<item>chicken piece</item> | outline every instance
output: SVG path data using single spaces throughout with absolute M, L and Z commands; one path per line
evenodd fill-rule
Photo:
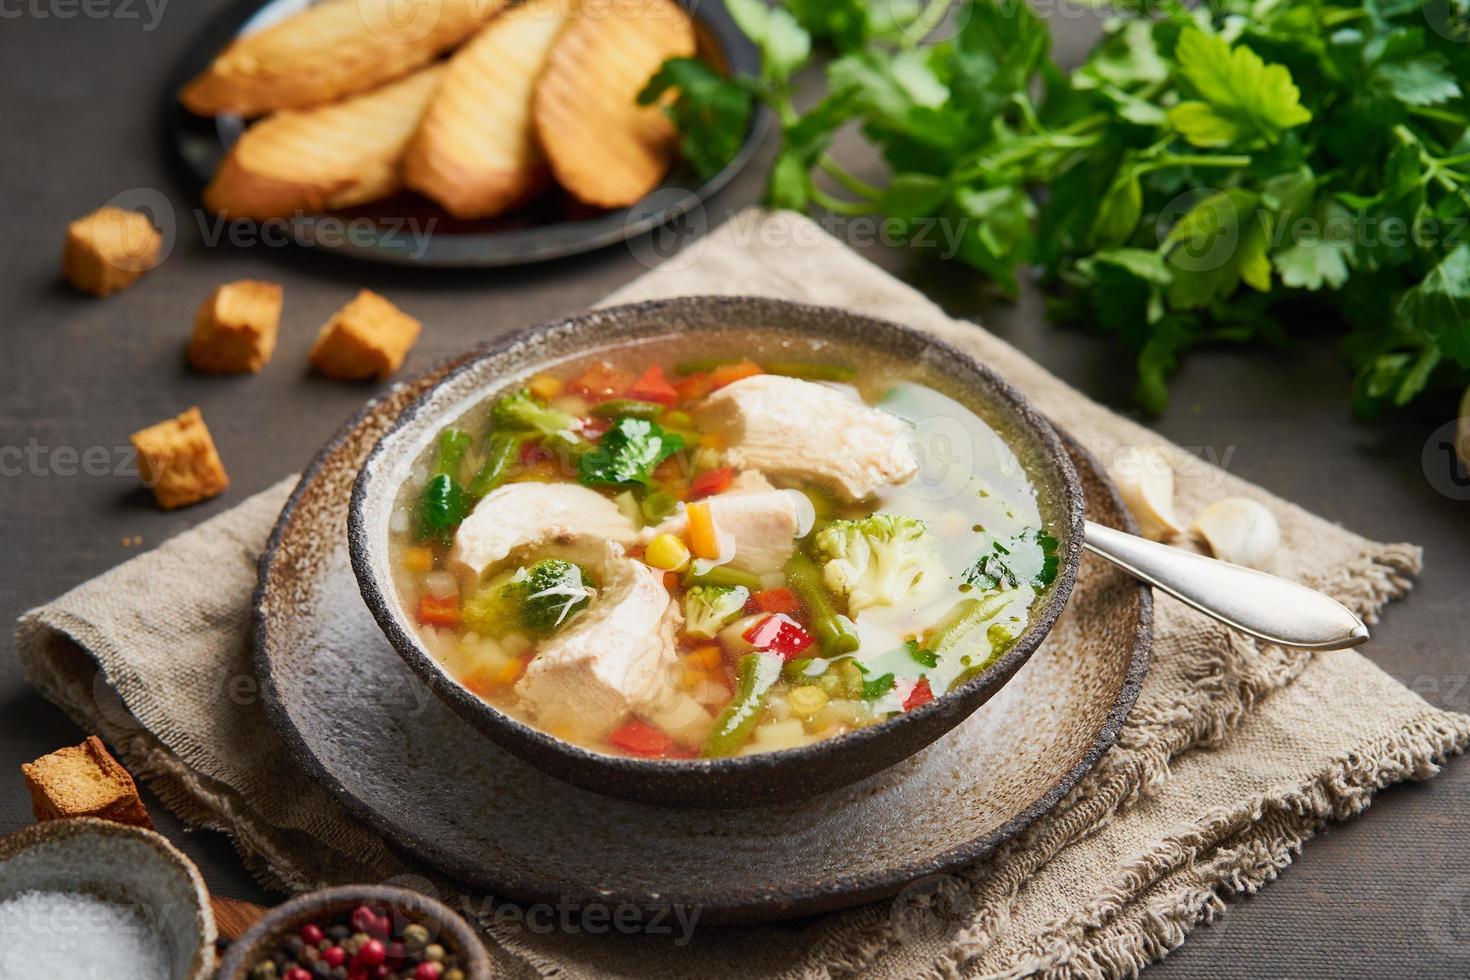
M 826 486 L 850 501 L 862 500 L 884 485 L 903 483 L 918 473 L 918 463 L 905 436 L 906 425 L 893 415 L 867 405 L 833 387 L 799 379 L 763 374 L 740 379 L 712 393 L 693 413 L 700 430 L 720 433 L 726 438 L 728 459 L 739 467 L 759 470 L 768 475 L 810 480 Z
M 706 499 L 720 540 L 733 544 L 733 555 L 726 565 L 759 575 L 781 570 L 794 552 L 797 532 L 800 528 L 796 491 L 771 489 L 763 490 L 734 489 Z M 687 510 L 682 507 L 658 525 L 642 531 L 645 542 L 665 532 L 683 538 L 688 526 Z
M 639 536 L 633 524 L 614 502 L 592 490 L 573 484 L 515 483 L 500 487 L 481 499 L 457 530 L 449 558 L 450 569 L 463 577 L 477 579 L 516 550 L 544 543 L 566 541 L 579 535 L 629 544 Z
M 677 663 L 676 635 L 682 624 L 682 613 L 662 584 L 662 574 L 627 556 L 619 544 L 579 536 L 557 550 L 585 566 L 600 588 L 588 607 L 538 650 L 514 690 L 538 725 L 580 741 L 600 739 L 634 714 L 654 722 L 674 734 L 700 732 L 712 722 L 708 712 L 674 689 L 671 675 Z M 685 698 L 694 706 L 695 713 L 686 712 Z

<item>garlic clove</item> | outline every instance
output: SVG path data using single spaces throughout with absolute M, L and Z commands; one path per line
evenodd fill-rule
M 1280 530 L 1274 515 L 1262 504 L 1248 498 L 1232 497 L 1216 501 L 1205 508 L 1192 523 L 1190 532 L 1202 539 L 1214 557 L 1247 567 L 1262 568 L 1280 544 Z
M 1156 447 L 1129 447 L 1121 452 L 1109 469 L 1109 474 L 1115 482 L 1126 505 L 1140 526 L 1140 533 L 1146 538 L 1161 541 L 1183 532 L 1183 528 L 1174 510 L 1174 472 L 1164 452 Z

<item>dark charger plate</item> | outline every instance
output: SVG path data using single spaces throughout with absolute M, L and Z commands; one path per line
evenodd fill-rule
M 367 261 L 451 268 L 514 266 L 570 256 L 632 239 L 681 217 L 708 200 L 748 164 L 771 120 L 763 109 L 756 114 L 739 152 L 723 170 L 703 181 L 685 165 L 677 165 L 660 187 L 630 208 L 608 211 L 586 207 L 555 186 L 525 207 L 490 220 L 456 219 L 425 198 L 407 192 L 360 207 L 290 220 L 289 239 Z M 245 126 L 239 117 L 223 116 L 212 119 L 193 115 L 181 106 L 176 95 L 231 39 L 309 6 L 309 0 L 240 0 L 214 18 L 184 52 L 166 90 L 164 116 L 167 135 L 196 191 L 202 189 Z M 694 16 L 701 58 L 729 73 L 758 74 L 760 56 L 720 3 L 678 0 Z

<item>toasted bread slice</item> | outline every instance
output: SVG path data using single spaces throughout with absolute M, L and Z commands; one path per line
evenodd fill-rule
M 403 172 L 405 184 L 436 201 L 452 214 L 464 218 L 489 217 L 524 202 L 546 184 L 550 174 L 536 142 L 531 119 L 532 92 L 547 56 L 573 10 L 572 0 L 529 0 L 488 24 L 449 60 L 442 83 L 404 159 Z
M 506 0 L 435 0 L 406 3 L 402 0 L 324 0 L 277 24 L 233 42 L 179 94 L 183 104 L 199 115 L 226 113 L 255 116 L 282 109 L 318 106 L 383 85 L 424 66 L 469 37 L 505 5 Z
M 235 144 L 203 194 L 206 207 L 226 217 L 263 219 L 351 206 L 390 195 L 400 188 L 399 163 L 442 77 L 443 67 L 434 66 L 377 90 L 332 105 L 308 110 L 283 110 L 250 127 Z
M 677 133 L 659 106 L 638 106 L 636 97 L 665 59 L 695 54 L 695 33 L 688 15 L 671 0 L 588 0 L 552 49 L 533 96 L 533 116 L 536 132 L 556 180 L 582 202 L 608 208 L 628 206 L 656 187 L 672 161 Z

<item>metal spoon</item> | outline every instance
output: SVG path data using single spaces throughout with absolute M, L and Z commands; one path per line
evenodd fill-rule
M 1369 640 L 1369 630 L 1355 614 L 1330 597 L 1297 583 L 1259 571 L 1174 548 L 1087 521 L 1083 546 L 1142 580 L 1235 629 L 1277 645 L 1301 649 L 1324 650 L 1351 648 Z

